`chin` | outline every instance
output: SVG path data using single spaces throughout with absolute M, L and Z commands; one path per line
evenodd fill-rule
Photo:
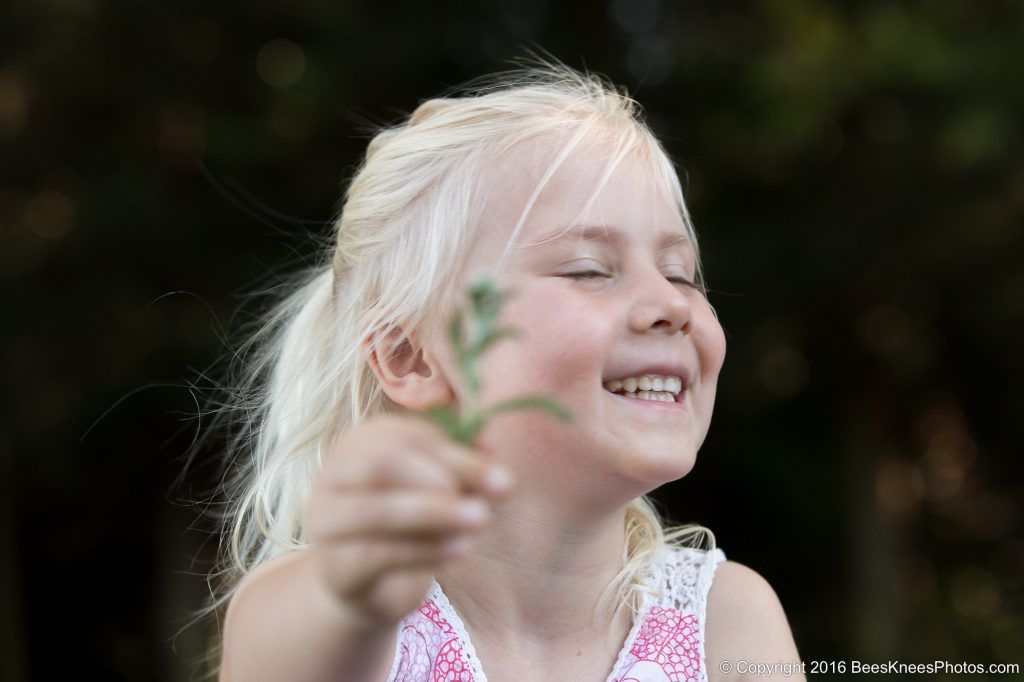
M 692 471 L 696 462 L 696 452 L 688 448 L 654 457 L 649 453 L 634 453 L 625 461 L 624 474 L 655 488 L 661 485 L 683 478 Z

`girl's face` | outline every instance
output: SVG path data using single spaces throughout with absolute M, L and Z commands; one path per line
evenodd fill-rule
M 619 481 L 624 500 L 688 473 L 708 430 L 725 349 L 724 332 L 704 295 L 694 285 L 696 255 L 685 239 L 684 225 L 672 201 L 654 189 L 645 169 L 629 158 L 621 163 L 586 212 L 580 213 L 592 196 L 606 165 L 604 156 L 582 152 L 566 162 L 551 179 L 531 211 L 503 271 L 496 279 L 494 272 L 522 210 L 549 160 L 536 146 L 528 145 L 504 159 L 490 176 L 481 233 L 468 261 L 467 282 L 485 274 L 515 293 L 504 305 L 500 325 L 517 328 L 520 336 L 495 343 L 479 362 L 483 406 L 521 394 L 546 394 L 574 413 L 574 422 L 566 424 L 538 410 L 508 412 L 492 419 L 481 434 L 484 443 L 516 471 L 520 482 L 566 489 L 566 483 L 583 493 L 588 480 Z M 605 388 L 605 382 L 648 373 L 682 375 L 687 384 L 673 404 L 617 396 Z M 575 229 L 558 241 L 527 247 L 571 225 L 592 227 L 586 240 Z

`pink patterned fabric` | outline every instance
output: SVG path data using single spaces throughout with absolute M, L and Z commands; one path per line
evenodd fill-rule
M 463 652 L 463 646 L 450 623 L 442 616 L 434 600 L 427 598 L 416 612 L 402 622 L 399 640 L 401 652 L 397 669 L 392 672 L 392 679 L 404 682 L 427 680 L 431 682 L 476 682 Z
M 667 680 L 673 682 L 697 682 L 701 677 L 701 657 L 698 648 L 698 628 L 697 617 L 692 614 L 682 614 L 674 609 L 651 606 L 648 611 L 629 651 L 622 674 L 614 678 L 615 682 L 652 682 L 656 680 Z
M 652 571 L 647 584 L 657 590 L 657 596 L 646 599 L 642 617 L 635 623 L 606 682 L 706 682 L 702 631 L 707 599 L 715 565 L 726 558 L 718 548 L 709 553 L 698 550 L 672 548 L 666 562 Z M 488 682 L 462 621 L 435 580 L 425 600 L 399 624 L 395 660 L 388 682 Z

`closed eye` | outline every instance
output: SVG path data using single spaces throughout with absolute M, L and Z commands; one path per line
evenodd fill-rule
M 578 279 L 595 277 L 610 278 L 610 274 L 600 272 L 593 270 L 589 270 L 587 271 L 582 271 L 570 273 L 566 273 L 564 276 Z
M 582 271 L 567 273 L 564 276 L 576 279 L 595 278 L 595 277 L 606 278 L 612 277 L 612 275 L 598 271 L 592 270 Z M 667 280 L 674 283 L 683 284 L 697 289 L 702 290 L 700 286 L 694 282 L 682 277 L 666 277 Z

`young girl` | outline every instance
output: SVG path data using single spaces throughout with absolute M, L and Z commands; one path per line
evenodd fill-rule
M 756 572 L 726 559 L 709 532 L 697 526 L 667 530 L 645 494 L 690 472 L 708 429 L 726 346 L 723 331 L 705 295 L 696 239 L 673 165 L 626 95 L 597 77 L 549 64 L 495 77 L 462 96 L 425 101 L 405 123 L 378 133 L 348 188 L 329 259 L 279 305 L 255 340 L 260 351 L 238 406 L 254 436 L 235 440 L 242 463 L 234 480 L 221 604 L 230 602 L 222 636 L 221 681 L 636 681 L 744 679 L 746 668 L 799 659 L 783 610 L 770 586 Z M 460 446 L 421 414 L 432 406 L 460 406 L 468 391 L 447 338 L 447 323 L 470 283 L 485 275 L 512 294 L 501 311 L 501 324 L 519 331 L 485 351 L 478 369 L 483 407 L 522 394 L 544 394 L 573 413 L 567 424 L 540 410 L 511 411 L 489 421 L 471 449 Z M 703 536 L 706 549 L 690 547 Z

